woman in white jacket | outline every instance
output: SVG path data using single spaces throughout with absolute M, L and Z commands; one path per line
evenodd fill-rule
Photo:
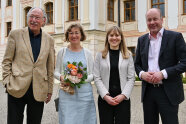
M 65 34 L 66 41 L 70 43 L 68 47 L 64 47 L 58 52 L 56 64 L 56 68 L 54 74 L 55 78 L 61 81 L 61 85 L 62 89 L 59 92 L 59 123 L 62 124 L 96 124 L 96 112 L 93 95 L 92 88 L 91 84 L 90 83 L 93 79 L 93 59 L 91 54 L 89 50 L 85 48 L 84 48 L 80 45 L 80 41 L 85 41 L 86 37 L 82 28 L 81 25 L 77 24 L 72 24 L 67 30 Z M 69 83 L 64 82 L 64 73 L 65 67 L 67 67 L 68 62 L 72 63 L 75 62 L 77 63 L 82 62 L 83 66 L 87 68 L 87 73 L 88 75 L 86 81 L 85 79 L 86 84 L 81 84 L 81 88 L 75 87 L 74 88 L 74 95 L 70 94 L 69 89 L 69 85 L 66 85 Z
M 130 97 L 134 84 L 135 74 L 134 65 L 131 53 L 128 50 L 126 46 L 122 32 L 118 27 L 114 26 L 108 30 L 106 37 L 105 46 L 105 47 L 103 51 L 97 54 L 94 66 L 94 76 L 95 84 L 97 88 L 99 94 L 98 103 L 99 114 L 100 120 L 100 124 L 129 124 L 130 122 Z

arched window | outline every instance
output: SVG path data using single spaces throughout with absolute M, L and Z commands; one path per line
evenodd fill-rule
M 53 24 L 53 4 L 54 3 L 50 2 L 45 5 L 46 9 L 47 18 L 48 20 L 48 24 Z
M 12 6 L 12 0 L 7 0 L 7 6 Z
M 183 0 L 183 14 L 186 14 L 186 0 Z
M 7 22 L 7 36 L 8 36 L 10 32 L 12 27 L 12 23 L 11 22 Z
M 124 4 L 124 21 L 127 22 L 135 21 L 135 0 L 127 0 L 129 1 L 125 1 Z
M 31 8 L 32 7 L 29 7 L 25 8 L 25 28 L 27 25 L 27 15 L 28 13 Z
M 151 8 L 159 8 L 161 11 L 162 16 L 164 17 L 165 15 L 165 4 L 164 0 L 151 0 L 152 6 L 151 4 Z
M 78 0 L 69 0 L 69 21 L 78 20 Z
M 110 21 L 114 21 L 114 0 L 108 0 L 107 7 L 107 19 Z

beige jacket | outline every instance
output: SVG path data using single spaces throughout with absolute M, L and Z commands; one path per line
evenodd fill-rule
M 4 57 L 2 64 L 3 74 L 3 85 L 6 85 L 7 90 L 9 94 L 17 98 L 19 98 L 23 96 L 27 91 L 32 81 L 33 83 L 33 90 L 34 98 L 38 101 L 45 101 L 48 93 L 52 93 L 53 89 L 53 82 L 54 60 L 54 41 L 51 36 L 50 36 L 42 30 L 41 46 L 39 55 L 37 60 L 35 63 L 34 60 L 30 41 L 28 28 L 24 28 L 22 29 L 17 29 L 10 32 Z
M 94 78 L 95 84 L 97 88 L 98 92 L 102 98 L 107 94 L 109 94 L 109 88 L 110 70 L 110 62 L 109 53 L 107 54 L 106 59 L 102 58 L 102 53 L 99 52 L 96 57 L 94 65 Z M 130 96 L 134 85 L 135 77 L 135 73 L 133 60 L 131 54 L 129 59 L 123 59 L 121 52 L 120 51 L 119 60 L 119 74 L 121 90 L 122 93 L 120 94 L 123 94 L 129 99 Z

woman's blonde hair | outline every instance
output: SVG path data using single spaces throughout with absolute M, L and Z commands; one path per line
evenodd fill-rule
M 121 37 L 121 41 L 119 45 L 119 49 L 121 52 L 124 59 L 128 59 L 129 57 L 130 52 L 128 51 L 124 38 L 124 36 L 120 28 L 116 26 L 112 26 L 114 27 L 109 28 L 109 30 L 107 31 L 105 43 L 105 47 L 103 51 L 102 52 L 102 58 L 106 58 L 107 55 L 110 47 L 110 45 L 108 41 L 108 37 L 112 31 L 115 33 L 117 33 L 118 32 Z

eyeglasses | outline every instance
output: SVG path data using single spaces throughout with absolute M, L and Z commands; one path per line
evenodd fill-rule
M 35 20 L 40 20 L 40 19 L 45 17 L 41 17 L 30 15 L 29 17 L 30 19 L 34 19 L 35 17 Z
M 75 35 L 73 34 L 78 35 L 81 33 L 79 32 L 69 32 L 69 35 Z

